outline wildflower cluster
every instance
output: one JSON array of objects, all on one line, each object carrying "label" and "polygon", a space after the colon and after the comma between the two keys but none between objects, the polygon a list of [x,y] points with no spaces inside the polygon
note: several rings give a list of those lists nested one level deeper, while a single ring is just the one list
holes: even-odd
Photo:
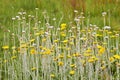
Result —
[{"label": "wildflower cluster", "polygon": [[[61,24],[57,26],[56,24],[56,20],[55,19],[53,24],[50,24],[48,17],[45,11],[43,14],[46,23],[40,21],[39,22],[37,12],[38,14],[38,9],[36,10],[36,14],[35,16],[29,15],[28,16],[26,12],[19,12],[19,15],[14,18],[13,23],[13,32],[5,33],[5,37],[3,38],[8,39],[2,43],[6,44],[2,46],[4,57],[5,58],[0,58],[0,63],[4,68],[0,69],[6,73],[4,75],[12,80],[16,79],[17,80],[30,80],[31,78],[34,80],[87,80],[110,80],[114,79],[118,80],[120,76],[120,54],[119,49],[120,51],[119,44],[119,31],[112,31],[105,26],[103,29],[101,29],[95,25],[90,24],[86,24],[89,26],[85,26],[83,13],[76,17],[72,24],[68,22],[69,23],[61,23]],[[13,34],[10,40],[7,38],[9,34]],[[36,23],[33,23],[33,19],[34,21]],[[105,12],[103,15],[105,16]],[[108,77],[103,77],[106,76]]]}]

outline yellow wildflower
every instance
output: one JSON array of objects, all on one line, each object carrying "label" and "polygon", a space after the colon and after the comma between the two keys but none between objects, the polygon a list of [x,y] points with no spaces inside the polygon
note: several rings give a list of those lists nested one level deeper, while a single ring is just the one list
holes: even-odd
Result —
[{"label": "yellow wildflower", "polygon": [[74,52],[73,57],[78,57],[82,55],[79,53],[75,53]]},{"label": "yellow wildflower", "polygon": [[59,40],[54,40],[55,43],[59,42]]},{"label": "yellow wildflower", "polygon": [[113,56],[115,59],[120,59],[120,55],[117,55],[117,54]]},{"label": "yellow wildflower", "polygon": [[50,77],[53,78],[56,76],[54,74],[50,74]]},{"label": "yellow wildflower", "polygon": [[69,42],[70,45],[74,45],[74,43],[73,42]]},{"label": "yellow wildflower", "polygon": [[5,50],[9,49],[9,46],[7,45],[3,46],[2,48]]},{"label": "yellow wildflower", "polygon": [[12,56],[11,58],[12,60],[17,58],[17,56]]},{"label": "yellow wildflower", "polygon": [[4,60],[4,63],[7,63],[8,60]]},{"label": "yellow wildflower", "polygon": [[110,31],[108,31],[108,34],[112,34],[112,32]]},{"label": "yellow wildflower", "polygon": [[44,38],[43,37],[42,42],[45,42],[46,40],[46,38]]},{"label": "yellow wildflower", "polygon": [[62,32],[59,34],[63,37],[66,37],[66,34],[63,32]]},{"label": "yellow wildflower", "polygon": [[36,67],[32,67],[31,70],[31,71],[35,71],[36,69]]},{"label": "yellow wildflower", "polygon": [[74,75],[75,73],[74,69],[73,71],[72,69],[69,73],[70,75]]},{"label": "yellow wildflower", "polygon": [[13,55],[14,54],[18,52],[15,50],[12,51]]},{"label": "yellow wildflower", "polygon": [[103,41],[103,45],[106,45],[108,43],[104,42]]},{"label": "yellow wildflower", "polygon": [[30,42],[34,42],[35,40],[36,39],[31,39]]},{"label": "yellow wildflower", "polygon": [[35,30],[39,29],[37,27],[33,27],[34,31]]},{"label": "yellow wildflower", "polygon": [[59,29],[64,30],[66,29],[66,25],[67,24],[63,23],[61,24],[61,28]]},{"label": "yellow wildflower", "polygon": [[109,60],[111,62],[113,62],[115,60],[114,57],[110,57]]},{"label": "yellow wildflower", "polygon": [[97,44],[99,42],[93,42],[93,44]]},{"label": "yellow wildflower", "polygon": [[102,66],[101,68],[103,71],[106,67],[107,66]]},{"label": "yellow wildflower", "polygon": [[42,30],[38,33],[40,33],[40,35],[44,34],[44,31]]},{"label": "yellow wildflower", "polygon": [[114,38],[115,38],[115,35],[113,35],[109,37]]},{"label": "yellow wildflower", "polygon": [[113,51],[115,50],[110,50],[111,53],[115,52]]},{"label": "yellow wildflower", "polygon": [[95,60],[93,61],[97,61],[99,59],[95,56],[90,57]]},{"label": "yellow wildflower", "polygon": [[87,53],[93,52],[92,51],[91,49],[87,49],[86,52]]},{"label": "yellow wildflower", "polygon": [[61,58],[64,58],[64,56],[65,55],[61,54],[60,53],[59,58],[63,59]]},{"label": "yellow wildflower", "polygon": [[82,54],[86,57],[88,57],[92,55],[89,53],[86,53]]},{"label": "yellow wildflower", "polygon": [[43,46],[39,46],[41,50],[43,47]]},{"label": "yellow wildflower", "polygon": [[59,67],[60,66],[63,66],[65,64],[62,62],[58,62]]},{"label": "yellow wildflower", "polygon": [[36,54],[36,50],[33,48],[30,50],[30,54]]},{"label": "yellow wildflower", "polygon": [[93,61],[94,63],[94,59],[90,58],[89,60],[88,58],[88,62],[92,63]]},{"label": "yellow wildflower", "polygon": [[94,36],[101,37],[101,34],[97,34]]},{"label": "yellow wildflower", "polygon": [[71,38],[76,39],[76,36],[71,36]]},{"label": "yellow wildflower", "polygon": [[65,40],[61,42],[66,43],[69,42],[67,41],[69,40]]},{"label": "yellow wildflower", "polygon": [[103,54],[105,52],[105,48],[101,46],[97,46],[99,50],[98,51],[99,54]]},{"label": "yellow wildflower", "polygon": [[72,68],[77,66],[75,64],[71,64],[70,67],[72,67]]},{"label": "yellow wildflower", "polygon": [[71,58],[71,56],[69,55],[67,55],[67,58]]},{"label": "yellow wildflower", "polygon": [[39,36],[41,34],[39,33],[35,33],[35,36]]},{"label": "yellow wildflower", "polygon": [[81,32],[85,32],[87,30],[81,30]]},{"label": "yellow wildflower", "polygon": [[58,59],[57,57],[52,60],[56,61],[58,60]]},{"label": "yellow wildflower", "polygon": [[51,50],[50,49],[46,49],[46,51],[44,53],[48,55],[49,54],[51,54]]},{"label": "yellow wildflower", "polygon": [[22,48],[26,48],[27,47],[27,43],[26,45],[25,43],[20,46]]},{"label": "yellow wildflower", "polygon": [[97,47],[98,49],[102,48],[102,46],[98,45]]}]

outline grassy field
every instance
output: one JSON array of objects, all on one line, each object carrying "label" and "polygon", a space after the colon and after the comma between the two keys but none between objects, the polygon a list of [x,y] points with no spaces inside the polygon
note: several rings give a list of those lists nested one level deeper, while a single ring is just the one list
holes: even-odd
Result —
[{"label": "grassy field", "polygon": [[0,80],[119,80],[120,78],[120,27],[120,0],[58,0],[4,0],[0,0],[0,56]]}]

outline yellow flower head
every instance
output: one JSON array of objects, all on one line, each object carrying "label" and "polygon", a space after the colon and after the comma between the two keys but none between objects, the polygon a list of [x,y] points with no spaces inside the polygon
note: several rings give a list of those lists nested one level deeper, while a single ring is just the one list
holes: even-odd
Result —
[{"label": "yellow flower head", "polygon": [[115,59],[120,59],[120,55],[117,55],[117,54],[113,56]]},{"label": "yellow flower head", "polygon": [[102,48],[102,46],[98,45],[97,47],[98,49]]},{"label": "yellow flower head", "polygon": [[71,58],[71,55],[67,55],[67,58]]},{"label": "yellow flower head", "polygon": [[35,36],[39,36],[41,34],[39,33],[35,33]]},{"label": "yellow flower head", "polygon": [[63,37],[66,37],[66,34],[63,32],[62,32],[59,34]]},{"label": "yellow flower head", "polygon": [[44,34],[44,30],[40,30],[39,32],[41,35]]},{"label": "yellow flower head", "polygon": [[63,40],[65,41],[61,41],[64,43],[68,43],[68,40]]},{"label": "yellow flower head", "polygon": [[56,76],[54,74],[50,74],[50,77],[53,78]]},{"label": "yellow flower head", "polygon": [[88,57],[92,55],[89,53],[86,53],[82,54],[86,57]]},{"label": "yellow flower head", "polygon": [[87,49],[86,52],[87,53],[91,53],[93,51],[91,49]]},{"label": "yellow flower head", "polygon": [[3,46],[2,48],[5,50],[9,49],[9,46],[7,45]]},{"label": "yellow flower head", "polygon": [[74,69],[73,71],[72,69],[69,73],[70,75],[74,75],[75,73]]},{"label": "yellow flower head", "polygon": [[36,50],[34,48],[30,50],[30,54],[36,54]]},{"label": "yellow flower head", "polygon": [[102,66],[101,68],[103,71],[106,67],[107,66]]},{"label": "yellow flower head", "polygon": [[19,47],[24,48],[28,47],[26,46],[28,45],[24,43]]},{"label": "yellow flower head", "polygon": [[32,67],[31,70],[31,71],[35,71],[36,69],[36,67]]},{"label": "yellow flower head", "polygon": [[55,43],[59,42],[59,40],[54,40]]},{"label": "yellow flower head", "polygon": [[37,27],[33,27],[33,30],[37,30],[38,28]]},{"label": "yellow flower head", "polygon": [[45,42],[46,40],[46,38],[44,38],[43,37],[42,42]]},{"label": "yellow flower head", "polygon": [[64,30],[66,29],[66,25],[67,24],[63,23],[61,24],[61,28],[59,29]]},{"label": "yellow flower head", "polygon": [[98,52],[99,54],[103,54],[105,52],[105,48],[99,45],[96,47],[99,49]]},{"label": "yellow flower head", "polygon": [[48,54],[46,55],[51,54],[51,50],[50,49],[46,49],[44,53],[44,54]]},{"label": "yellow flower head", "polygon": [[11,58],[12,60],[17,58],[17,56],[12,56]]},{"label": "yellow flower head", "polygon": [[58,62],[59,67],[60,66],[63,66],[65,64],[62,62]]},{"label": "yellow flower head", "polygon": [[64,56],[65,55],[61,54],[60,53],[59,58],[63,59],[61,58],[64,58]]},{"label": "yellow flower head", "polygon": [[31,39],[30,42],[34,42],[35,40],[36,39]]},{"label": "yellow flower head", "polygon": [[90,58],[89,60],[88,58],[88,62],[92,63],[93,61],[94,63],[94,59]]},{"label": "yellow flower head", "polygon": [[110,57],[109,60],[111,62],[113,62],[115,60],[114,57]]},{"label": "yellow flower head", "polygon": [[8,60],[4,60],[4,63],[7,63]]},{"label": "yellow flower head", "polygon": [[77,66],[75,64],[71,64],[71,65],[69,66],[73,68]]},{"label": "yellow flower head", "polygon": [[69,42],[70,45],[74,45],[74,43],[73,42]]}]

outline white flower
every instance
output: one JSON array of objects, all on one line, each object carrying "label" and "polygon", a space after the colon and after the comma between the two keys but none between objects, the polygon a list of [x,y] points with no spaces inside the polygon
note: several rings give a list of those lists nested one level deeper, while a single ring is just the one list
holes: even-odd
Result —
[{"label": "white flower", "polygon": [[25,31],[22,31],[22,33],[25,33]]},{"label": "white flower", "polygon": [[74,21],[79,22],[80,20],[81,19],[75,18]]},{"label": "white flower", "polygon": [[57,20],[55,19],[57,18],[53,18],[53,21]]},{"label": "white flower", "polygon": [[104,16],[108,13],[104,12],[103,11],[102,16]]},{"label": "white flower", "polygon": [[23,17],[21,18],[24,20],[27,18]]},{"label": "white flower", "polygon": [[70,32],[72,32],[72,30],[67,31]]},{"label": "white flower", "polygon": [[78,11],[76,10],[73,11],[76,13],[78,13]]},{"label": "white flower", "polygon": [[23,12],[23,15],[27,14],[25,13],[27,12]]},{"label": "white flower", "polygon": [[12,18],[12,20],[15,20],[17,18]]},{"label": "white flower", "polygon": [[105,26],[104,29],[108,29],[108,30],[112,28],[109,26]]},{"label": "white flower", "polygon": [[52,29],[54,27],[52,26],[48,26],[48,28]]},{"label": "white flower", "polygon": [[35,8],[35,10],[38,10],[40,8]]},{"label": "white flower", "polygon": [[50,33],[46,32],[44,33],[47,35]]},{"label": "white flower", "polygon": [[22,12],[18,12],[19,15],[22,15]]}]

